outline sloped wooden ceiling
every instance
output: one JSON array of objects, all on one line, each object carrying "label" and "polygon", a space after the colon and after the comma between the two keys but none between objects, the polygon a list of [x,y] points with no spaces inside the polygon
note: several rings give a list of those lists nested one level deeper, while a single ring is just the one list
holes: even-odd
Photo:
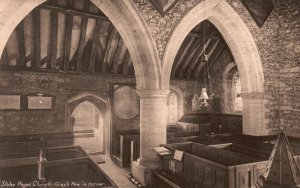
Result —
[{"label": "sloped wooden ceiling", "polygon": [[[171,78],[182,79],[193,79],[198,80],[202,75],[203,77],[204,70],[207,71],[213,66],[224,50],[229,50],[226,43],[221,35],[217,29],[213,24],[206,20],[196,26],[188,35],[183,42],[176,56],[172,69]],[[207,56],[208,62],[204,62],[204,52]]]},{"label": "sloped wooden ceiling", "polygon": [[[50,0],[35,9],[26,17],[19,24],[12,33],[2,54],[0,62],[0,69],[7,69],[37,71],[78,72],[87,72],[113,74],[134,75],[134,69],[129,52],[123,40],[118,32],[105,15],[93,4],[88,0]],[[174,62],[171,77],[177,79],[193,79],[198,80],[203,74],[204,66],[212,67],[224,49],[228,48],[221,35],[215,27],[208,21],[204,21],[194,28],[185,39],[178,52]],[[205,52],[208,56],[208,63],[203,62],[204,56],[204,46]]]},{"label": "sloped wooden ceiling", "polygon": [[69,72],[92,72],[134,75],[134,68],[127,48],[119,33],[105,15],[93,4],[87,0],[50,0],[36,8],[26,17],[22,21],[11,34],[1,58],[0,64],[1,68],[10,69],[42,71],[45,70]]}]

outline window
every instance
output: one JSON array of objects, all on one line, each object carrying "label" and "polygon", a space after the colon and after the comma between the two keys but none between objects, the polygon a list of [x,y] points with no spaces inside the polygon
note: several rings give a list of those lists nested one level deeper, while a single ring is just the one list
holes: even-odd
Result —
[{"label": "window", "polygon": [[233,101],[234,101],[233,106],[234,111],[243,111],[243,107],[241,91],[241,82],[239,76],[240,75],[234,75],[233,80],[232,78],[233,82],[233,91],[232,91],[234,96]]},{"label": "window", "polygon": [[175,92],[171,91],[169,95],[168,102],[168,124],[173,124],[177,123],[178,119],[178,110],[179,104],[178,97]]}]

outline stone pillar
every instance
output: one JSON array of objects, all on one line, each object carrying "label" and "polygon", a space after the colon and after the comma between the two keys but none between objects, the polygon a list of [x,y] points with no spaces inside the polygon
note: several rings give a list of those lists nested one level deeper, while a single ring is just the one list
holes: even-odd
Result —
[{"label": "stone pillar", "polygon": [[167,121],[168,109],[167,102],[169,90],[142,90],[137,92],[140,97],[140,157],[137,162],[134,162],[132,166],[132,171],[134,178],[144,185],[148,185],[151,184],[151,169],[159,168],[160,164],[159,158],[157,155],[152,149],[153,148],[166,143],[167,135]]}]

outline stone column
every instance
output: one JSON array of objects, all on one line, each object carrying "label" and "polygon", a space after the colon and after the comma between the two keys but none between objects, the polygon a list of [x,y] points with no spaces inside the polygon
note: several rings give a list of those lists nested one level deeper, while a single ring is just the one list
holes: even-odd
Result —
[{"label": "stone column", "polygon": [[159,167],[160,163],[159,158],[156,153],[151,149],[165,143],[166,143],[167,135],[167,123],[168,107],[167,102],[168,98],[169,90],[142,90],[137,92],[140,97],[140,157],[137,162],[134,162],[132,168],[133,175],[138,181],[144,185],[148,185],[151,184],[151,170]]}]

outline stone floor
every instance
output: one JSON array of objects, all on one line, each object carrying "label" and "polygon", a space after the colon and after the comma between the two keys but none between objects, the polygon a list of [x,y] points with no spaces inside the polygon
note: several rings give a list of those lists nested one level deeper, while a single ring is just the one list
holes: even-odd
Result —
[{"label": "stone floor", "polygon": [[87,153],[99,153],[104,152],[104,140],[103,133],[98,129],[94,129],[93,132],[94,130],[93,134],[90,134],[93,136],[88,136],[84,135],[84,134],[78,137],[75,136],[74,141],[74,145],[78,145],[82,147]]},{"label": "stone floor", "polygon": [[119,166],[112,161],[110,157],[104,154],[100,156],[105,160],[105,163],[99,164],[99,167],[116,183],[119,188],[136,188],[136,186],[128,180],[127,175],[129,172],[130,174],[130,170],[129,168],[127,169],[119,167]]},{"label": "stone floor", "polygon": [[[130,168],[122,168],[113,162],[109,155],[104,154],[99,155],[105,162],[106,163],[98,164],[101,169],[111,178],[114,183],[116,183],[119,188],[136,188],[136,186],[128,180],[127,175],[129,172],[130,174]],[[74,141],[74,145],[78,145],[82,147],[87,153],[97,153],[103,151],[101,148],[103,145],[99,143],[99,138],[95,137],[88,137],[84,138],[75,138]]]},{"label": "stone floor", "polygon": [[101,142],[101,139],[95,136],[96,137],[87,137],[75,138],[74,141],[74,145],[76,145],[80,146],[88,153],[99,153],[103,152],[103,142]]}]

